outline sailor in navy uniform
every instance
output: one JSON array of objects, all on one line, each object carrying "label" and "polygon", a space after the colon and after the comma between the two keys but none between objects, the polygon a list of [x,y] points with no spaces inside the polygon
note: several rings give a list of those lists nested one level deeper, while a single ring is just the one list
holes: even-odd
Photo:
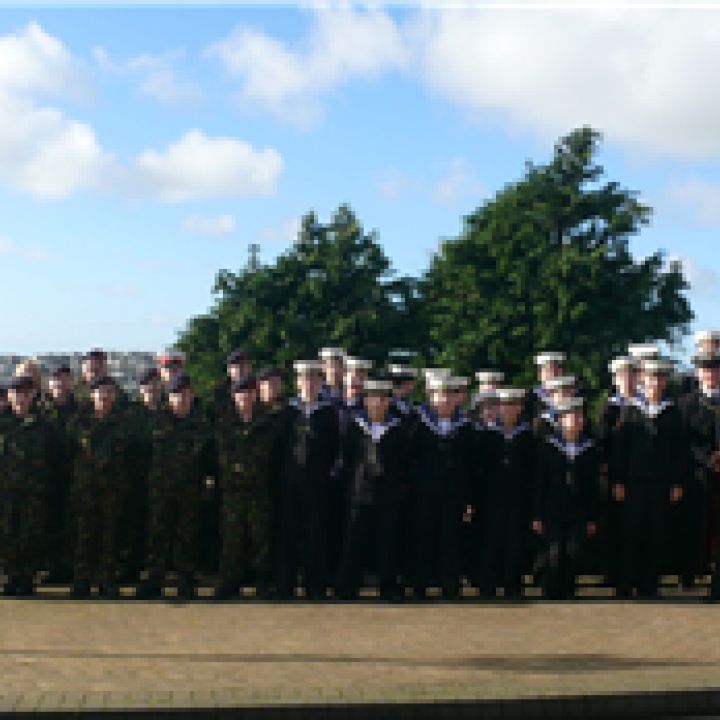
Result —
[{"label": "sailor in navy uniform", "polygon": [[[393,363],[389,363],[387,368],[389,377],[393,385],[393,396],[390,401],[390,412],[401,421],[402,430],[405,436],[405,447],[411,447],[417,424],[417,409],[411,398],[417,384],[419,373],[418,369],[409,365]],[[412,473],[411,466],[412,458],[407,457],[401,481],[401,499],[398,511],[398,522],[400,526],[400,558],[399,563],[403,579],[409,581],[412,570],[411,564],[412,550],[414,543],[411,485]]]},{"label": "sailor in navy uniform", "polygon": [[475,377],[478,383],[477,391],[471,396],[470,405],[470,410],[474,419],[483,421],[485,423],[497,421],[497,407],[493,400],[495,391],[505,379],[505,373],[493,370],[480,370],[475,373]]},{"label": "sailor in navy uniform", "polygon": [[565,370],[566,356],[564,352],[540,352],[534,359],[537,369],[539,384],[528,394],[523,414],[525,420],[531,423],[544,411],[549,399],[549,395],[546,384],[549,380],[566,375]]},{"label": "sailor in navy uniform", "polygon": [[574,375],[565,375],[546,380],[544,387],[545,394],[544,399],[545,405],[543,410],[537,414],[532,424],[536,439],[541,442],[550,436],[557,434],[559,426],[557,414],[555,410],[556,406],[574,397],[576,393],[576,380]]},{"label": "sailor in navy uniform", "polygon": [[495,391],[499,412],[499,422],[485,425],[482,431],[484,438],[482,450],[478,459],[482,472],[482,498],[476,509],[481,530],[480,551],[479,588],[481,595],[495,597],[497,588],[503,587],[505,597],[520,597],[523,565],[526,556],[529,539],[536,442],[529,424],[521,416],[527,391],[516,388],[500,388]]},{"label": "sailor in navy uniform", "polygon": [[331,570],[333,581],[337,572],[345,529],[346,508],[348,501],[347,493],[348,489],[343,481],[343,452],[345,435],[356,415],[363,410],[364,383],[373,365],[371,360],[344,355],[343,360],[344,371],[343,380],[343,397],[339,402],[335,400],[331,401],[337,411],[338,419],[338,436],[337,454],[331,475],[331,482],[326,498],[327,503],[326,514],[327,519],[325,541],[328,565]]},{"label": "sailor in navy uniform", "polygon": [[545,439],[538,449],[534,495],[532,530],[543,538],[545,564],[543,576],[544,594],[551,599],[567,599],[575,596],[576,580],[587,539],[595,535],[599,500],[599,470],[597,448],[592,439],[582,436],[585,423],[584,399],[573,398],[556,406],[560,432]]},{"label": "sailor in navy uniform", "polygon": [[622,506],[613,496],[611,490],[618,482],[619,467],[617,438],[624,415],[622,409],[637,396],[638,371],[639,365],[638,361],[630,355],[615,357],[608,366],[613,378],[613,391],[603,404],[597,435],[597,442],[600,461],[602,497],[604,510],[601,514],[602,534],[605,539],[605,564],[608,584],[617,587],[621,565],[622,549]]},{"label": "sailor in navy uniform", "polygon": [[[694,334],[695,356],[702,356],[715,355],[720,353],[720,331],[714,330],[699,330]],[[679,391],[681,396],[691,393],[699,391],[700,387],[700,380],[698,376],[698,368],[694,374],[687,374],[682,378]]]},{"label": "sailor in navy uniform", "polygon": [[666,397],[665,390],[672,364],[660,359],[644,360],[641,366],[642,397],[637,397],[622,409],[623,417],[617,438],[619,467],[617,481],[612,489],[613,497],[623,505],[623,565],[618,592],[620,597],[629,597],[634,587],[640,596],[655,597],[657,593],[667,538],[667,524],[670,507],[681,501],[687,462],[687,444],[681,416],[676,403]]},{"label": "sailor in navy uniform", "polygon": [[720,500],[720,487],[718,471],[720,467],[720,454],[718,444],[720,425],[720,356],[717,352],[696,352],[693,358],[698,384],[697,388],[680,398],[678,404],[687,434],[689,446],[689,465],[677,524],[673,529],[678,540],[679,560],[681,579],[684,587],[693,587],[696,577],[709,570],[711,538],[716,532],[712,509]]},{"label": "sailor in navy uniform", "polygon": [[344,396],[343,388],[344,376],[344,362],[346,355],[345,349],[339,347],[323,347],[319,352],[319,356],[323,363],[324,377],[324,381],[321,387],[319,399],[323,400],[327,400],[339,406],[343,402]]},{"label": "sailor in navy uniform", "polygon": [[330,402],[318,400],[323,368],[322,363],[310,361],[296,361],[294,365],[299,393],[289,401],[282,418],[282,448],[283,468],[280,495],[280,513],[278,551],[278,590],[281,598],[292,598],[298,571],[302,568],[306,595],[313,600],[326,597],[326,582],[328,569],[326,552],[327,498],[332,468],[337,457],[338,431],[337,412]]},{"label": "sailor in navy uniform", "polygon": [[[657,343],[636,343],[628,345],[628,355],[635,360],[639,368],[645,360],[656,360],[660,358],[660,350]],[[636,385],[636,395],[642,399],[644,392],[640,376],[638,376],[638,381]]]},{"label": "sailor in navy uniform", "polygon": [[436,374],[428,376],[427,385],[433,407],[419,409],[419,421],[412,452],[415,474],[413,485],[415,525],[415,553],[413,590],[417,600],[426,599],[426,590],[436,579],[440,580],[444,597],[451,600],[459,596],[461,560],[461,528],[469,502],[468,478],[472,467],[472,428],[465,413],[453,420],[456,403],[454,395],[460,382],[450,375]]},{"label": "sailor in navy uniform", "polygon": [[410,419],[414,413],[414,409],[411,397],[415,389],[419,373],[418,369],[411,366],[396,364],[389,364],[387,369],[393,385],[393,395],[390,402],[390,408],[391,412],[400,418],[406,420]]},{"label": "sailor in navy uniform", "polygon": [[389,380],[368,379],[364,384],[364,410],[354,416],[344,438],[343,471],[348,489],[347,517],[337,584],[338,596],[343,599],[357,599],[365,570],[375,570],[378,574],[380,597],[384,600],[400,600],[401,594],[398,579],[399,570],[400,528],[398,521],[401,501],[401,486],[407,461],[406,438],[401,419],[390,411],[393,385]]}]

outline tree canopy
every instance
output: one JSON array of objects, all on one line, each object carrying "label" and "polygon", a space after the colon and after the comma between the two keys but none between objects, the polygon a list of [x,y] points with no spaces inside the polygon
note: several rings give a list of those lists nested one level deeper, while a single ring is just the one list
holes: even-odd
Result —
[{"label": "tree canopy", "polygon": [[572,369],[582,376],[589,388],[597,389],[607,382],[607,361],[633,341],[660,339],[676,344],[687,331],[693,315],[685,292],[688,286],[677,263],[668,263],[661,250],[640,260],[631,254],[628,240],[650,221],[651,209],[616,181],[603,180],[604,168],[595,162],[601,134],[585,126],[559,139],[547,164],[526,163],[524,175],[465,217],[461,235],[444,240],[422,278],[396,276],[375,232],[366,233],[348,205],[341,205],[327,224],[320,224],[314,211],[304,216],[296,242],[270,265],[260,262],[257,246],[252,246],[247,264],[237,272],[220,270],[214,283],[215,304],[206,314],[191,318],[175,345],[187,354],[189,370],[201,392],[206,392],[223,376],[225,355],[238,346],[249,350],[257,366],[276,364],[289,369],[294,359],[315,357],[319,345],[336,344],[381,363],[392,348],[405,347],[418,351],[422,361],[446,364],[466,375],[481,367],[503,368],[513,382],[529,384],[534,377],[533,354],[544,349],[568,350]]}]

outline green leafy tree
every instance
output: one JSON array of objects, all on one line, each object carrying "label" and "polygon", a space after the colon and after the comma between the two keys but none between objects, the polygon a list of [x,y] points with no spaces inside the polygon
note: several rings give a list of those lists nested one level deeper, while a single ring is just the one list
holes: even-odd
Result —
[{"label": "green leafy tree", "polygon": [[571,369],[580,374],[589,388],[597,390],[608,383],[607,362],[614,354],[624,351],[629,342],[660,338],[672,344],[679,342],[693,316],[684,292],[688,287],[677,264],[667,265],[662,251],[638,261],[629,251],[629,240],[648,221],[652,210],[616,182],[600,182],[605,170],[594,161],[601,134],[586,126],[571,133],[557,142],[551,161],[542,165],[527,164],[523,179],[506,187],[491,200],[465,218],[462,235],[444,241],[421,282],[430,342],[440,360],[467,374],[483,366],[504,368],[515,382],[530,384],[534,380],[533,354],[544,349],[563,349],[569,352]]},{"label": "green leafy tree", "polygon": [[407,343],[417,344],[421,338],[419,300],[413,278],[395,278],[388,260],[374,233],[366,233],[349,207],[342,205],[327,225],[320,224],[313,212],[303,218],[300,231],[294,244],[272,264],[261,264],[257,246],[251,246],[248,263],[237,274],[224,269],[218,273],[213,290],[216,300],[209,314],[191,319],[176,345],[188,355],[188,367],[203,394],[222,378],[224,359],[233,348],[242,347],[250,352],[256,366],[275,364],[290,370],[294,359],[316,357],[320,345],[339,344],[352,353],[368,357],[378,363],[384,362],[388,350]]}]

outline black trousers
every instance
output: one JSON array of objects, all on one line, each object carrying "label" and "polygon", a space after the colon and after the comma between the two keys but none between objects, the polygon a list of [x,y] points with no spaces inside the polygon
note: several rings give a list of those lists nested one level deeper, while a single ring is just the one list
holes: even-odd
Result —
[{"label": "black trousers", "polygon": [[666,534],[669,504],[669,490],[665,485],[658,486],[645,481],[626,488],[622,514],[622,549],[621,570],[618,589],[622,594],[629,594],[634,587],[643,595],[653,595],[657,593],[667,539]]},{"label": "black trousers", "polygon": [[280,514],[277,569],[277,585],[279,594],[283,597],[291,597],[296,584],[298,572],[302,569],[305,590],[308,597],[319,599],[325,595],[326,587],[325,531],[324,512],[327,507],[323,492],[325,483],[320,483],[317,478],[292,478],[287,481],[282,489],[280,504]]},{"label": "black trousers", "polygon": [[546,596],[551,599],[563,599],[572,598],[575,593],[577,576],[584,546],[586,526],[585,521],[571,520],[555,520],[546,523],[545,532],[545,540],[546,564],[543,579],[543,589]]},{"label": "black trousers", "polygon": [[397,504],[384,503],[371,505],[360,505],[352,508],[348,517],[337,579],[337,590],[342,597],[356,597],[365,572],[370,569],[376,570],[379,578],[379,588],[381,597],[386,597],[398,591],[397,579],[399,568],[399,528],[397,518]]}]

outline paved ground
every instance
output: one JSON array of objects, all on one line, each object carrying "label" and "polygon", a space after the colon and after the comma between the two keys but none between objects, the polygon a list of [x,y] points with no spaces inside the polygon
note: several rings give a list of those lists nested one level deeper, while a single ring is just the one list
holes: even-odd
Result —
[{"label": "paved ground", "polygon": [[588,599],[573,603],[527,602],[513,605],[505,602],[412,605],[352,604],[263,604],[250,601],[220,604],[46,599],[0,599],[0,710],[94,707],[183,706],[269,703],[492,698],[602,692],[720,687],[720,605],[706,605],[690,594],[676,595],[655,603]]}]

